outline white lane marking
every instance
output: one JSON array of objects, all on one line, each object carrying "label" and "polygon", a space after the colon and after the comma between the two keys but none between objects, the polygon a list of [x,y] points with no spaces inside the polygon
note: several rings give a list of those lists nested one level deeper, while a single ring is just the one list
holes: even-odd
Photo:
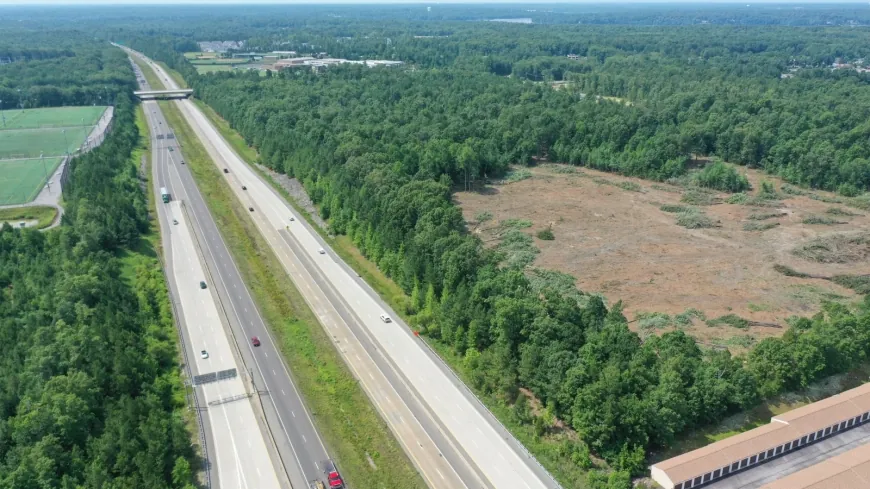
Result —
[{"label": "white lane marking", "polygon": [[307,443],[307,440],[305,436],[303,435],[302,434],[303,442]]},{"label": "white lane marking", "polygon": [[265,351],[263,352],[266,357],[268,357],[267,351],[266,353]]},{"label": "white lane marking", "polygon": [[282,395],[286,396],[286,394],[284,390],[282,389],[281,388]]},{"label": "white lane marking", "polygon": [[296,417],[295,412],[296,411],[291,411],[291,413],[294,418]]},{"label": "white lane marking", "polygon": [[443,475],[440,470],[436,468],[437,469],[435,469],[437,473],[438,473],[442,480],[446,480],[445,479]]},{"label": "white lane marking", "polygon": [[277,375],[274,369],[272,369],[272,371],[273,375],[277,376]]}]

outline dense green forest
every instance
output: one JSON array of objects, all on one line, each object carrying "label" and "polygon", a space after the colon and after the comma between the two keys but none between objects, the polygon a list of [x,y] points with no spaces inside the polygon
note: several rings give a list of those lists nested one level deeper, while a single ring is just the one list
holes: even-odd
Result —
[{"label": "dense green forest", "polygon": [[[58,67],[78,65],[79,69],[66,74],[69,89],[93,79],[86,66],[101,66],[117,83],[109,86],[115,106],[113,131],[98,149],[72,160],[70,183],[63,189],[66,208],[62,226],[45,233],[33,230],[14,230],[6,223],[0,230],[0,463],[0,489],[97,488],[193,488],[192,447],[183,417],[185,397],[177,363],[176,338],[163,277],[153,258],[123,262],[118,257],[137,242],[147,227],[146,202],[130,157],[139,140],[130,88],[134,80],[132,69],[122,51],[94,43],[82,43],[59,59],[21,62],[34,79],[49,79]],[[68,65],[64,62],[82,56],[90,59],[82,64]],[[5,78],[14,67],[7,65],[0,70]]]},{"label": "dense green forest", "polygon": [[113,95],[120,92],[130,93],[135,88],[135,79],[131,78],[126,56],[123,52],[105,43],[95,42],[93,38],[79,31],[52,30],[35,32],[23,29],[15,29],[0,35],[0,60],[11,61],[0,65],[0,103],[1,109],[47,107],[71,105],[107,105],[113,103]]},{"label": "dense green forest", "polygon": [[[307,72],[276,76],[217,74],[194,79],[197,94],[227,118],[260,152],[263,163],[302,180],[334,231],[351,236],[360,249],[413,297],[408,307],[422,331],[451,346],[464,357],[478,387],[513,400],[519,386],[530,388],[556,415],[576,428],[593,450],[623,469],[635,472],[642,468],[645,450],[670,445],[680,433],[755,405],[760,399],[858,365],[870,351],[870,315],[832,307],[817,319],[797,321],[782,339],[765,340],[746,358],[731,358],[727,352],[703,352],[690,337],[678,332],[643,341],[629,329],[618,305],[608,309],[598,296],[566,294],[557,282],[530,278],[521,270],[504,265],[501,254],[483,249],[479,239],[466,233],[461,213],[450,201],[451,190],[542,154],[542,145],[558,146],[559,140],[541,142],[549,134],[564,136],[568,130],[553,128],[570,119],[580,151],[589,151],[589,165],[600,166],[601,147],[626,148],[647,155],[667,148],[669,126],[642,126],[643,108],[600,102],[577,94],[482,73],[445,70],[406,72],[354,68],[332,70],[318,76]],[[638,171],[629,166],[611,169],[662,178],[671,160],[677,176],[687,155],[677,151],[650,167],[638,156]],[[620,146],[613,145],[620,128],[633,129]],[[716,180],[718,173],[708,170],[703,178]],[[742,185],[726,176],[720,179],[727,184]]]}]

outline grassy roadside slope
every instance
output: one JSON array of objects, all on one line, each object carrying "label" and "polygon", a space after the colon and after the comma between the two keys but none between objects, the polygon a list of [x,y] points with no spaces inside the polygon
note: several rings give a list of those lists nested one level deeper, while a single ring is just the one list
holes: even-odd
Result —
[{"label": "grassy roadside slope", "polygon": [[316,426],[351,484],[356,488],[413,488],[426,486],[346,366],[300,294],[257,229],[245,208],[239,202],[182,116],[174,103],[160,102],[166,116],[183,146],[182,152],[241,272],[263,316],[275,335],[293,376],[314,416]]}]

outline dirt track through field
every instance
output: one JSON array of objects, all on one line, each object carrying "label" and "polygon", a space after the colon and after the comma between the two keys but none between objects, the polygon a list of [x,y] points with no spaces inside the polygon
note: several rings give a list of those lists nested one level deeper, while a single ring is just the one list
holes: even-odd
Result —
[{"label": "dirt track through field", "polygon": [[[552,225],[555,241],[534,240],[541,252],[533,266],[567,272],[577,278],[577,287],[586,292],[601,292],[611,304],[623,299],[627,316],[631,321],[644,312],[660,312],[675,315],[694,307],[711,319],[730,314],[750,321],[783,325],[782,329],[758,326],[743,329],[725,325],[712,327],[697,319],[686,330],[705,344],[727,346],[736,352],[749,345],[733,339],[737,336],[756,341],[764,337],[782,334],[787,327],[786,318],[793,315],[810,316],[819,310],[821,299],[848,301],[855,299],[854,292],[825,280],[787,277],[772,268],[778,263],[812,275],[870,274],[870,262],[824,264],[805,261],[790,252],[797,245],[824,234],[870,229],[870,213],[837,204],[829,204],[801,196],[783,195],[780,206],[760,208],[727,203],[698,207],[718,223],[716,228],[688,229],[675,225],[675,214],[659,210],[662,204],[680,205],[682,188],[578,168],[574,174],[557,165],[545,165],[532,169],[532,179],[487,187],[484,192],[460,192],[455,195],[472,232],[478,232],[488,244],[496,244],[487,231],[478,231],[474,218],[482,211],[493,213],[492,223],[511,218],[532,220],[531,234]],[[811,225],[801,223],[806,216],[828,216],[847,224]],[[780,181],[743,168],[756,190],[763,178],[780,187]],[[778,223],[776,227],[763,231],[744,231],[747,222]],[[862,215],[843,217],[825,213],[834,206]],[[749,214],[776,213],[782,216],[759,221],[747,220]],[[619,184],[641,189],[637,191],[623,189]],[[675,327],[656,329],[657,334]],[[492,228],[491,222],[479,229]]]}]

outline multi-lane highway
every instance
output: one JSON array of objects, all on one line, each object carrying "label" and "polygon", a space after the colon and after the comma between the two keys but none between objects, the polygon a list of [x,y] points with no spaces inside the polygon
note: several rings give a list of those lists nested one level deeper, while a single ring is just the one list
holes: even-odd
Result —
[{"label": "multi-lane highway", "polygon": [[[293,488],[307,488],[312,480],[324,478],[321,463],[329,457],[308,412],[235,264],[228,251],[183,158],[183,151],[156,101],[142,103],[152,132],[154,190],[167,189],[171,196],[171,204],[164,204],[157,195],[167,271],[171,271],[170,289],[174,299],[179,300],[182,319],[185,324],[187,356],[195,359],[198,374],[237,367],[240,378],[203,385],[207,416],[209,453],[212,458],[212,472],[218,481],[213,487],[238,488],[268,488],[285,486],[288,479]],[[211,406],[208,402],[246,394],[255,394],[251,397]],[[201,359],[201,349],[209,353],[209,359]],[[200,289],[199,281],[207,282],[207,289]],[[261,345],[254,346],[252,340],[257,337]],[[228,467],[244,468],[232,472]],[[139,82],[148,90],[147,83]]]},{"label": "multi-lane highway", "polygon": [[[226,170],[228,182],[239,200],[252,209],[252,218],[292,279],[317,315],[365,390],[431,487],[481,487],[533,489],[559,487],[552,478],[498,422],[435,354],[431,352],[355,273],[332,252],[326,242],[302,219],[291,220],[294,212],[275,190],[238,157],[207,119],[191,101],[184,100],[175,102],[217,166]],[[151,67],[174,89],[174,84],[164,71],[152,63]],[[379,317],[383,314],[391,315],[393,323],[386,323]]]}]

